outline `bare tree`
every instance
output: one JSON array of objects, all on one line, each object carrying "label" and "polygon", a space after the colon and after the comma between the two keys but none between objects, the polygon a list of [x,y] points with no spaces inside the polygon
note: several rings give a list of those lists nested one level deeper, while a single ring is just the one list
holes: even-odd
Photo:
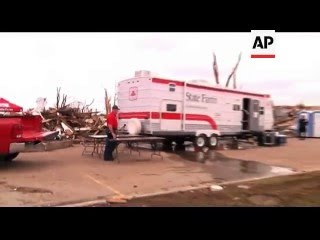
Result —
[{"label": "bare tree", "polygon": [[[238,60],[235,66],[232,71],[227,80],[226,87],[228,87],[231,77],[234,75],[239,65],[241,58],[242,53],[240,53],[238,59]],[[235,87],[235,82],[234,84]],[[235,77],[234,80],[235,81]]]},{"label": "bare tree", "polygon": [[65,108],[67,104],[66,105],[67,99],[67,95],[65,94],[63,94],[62,102],[60,108]]},{"label": "bare tree", "polygon": [[65,108],[67,105],[67,94],[63,94],[62,96],[62,100],[60,104],[61,96],[61,87],[58,87],[57,89],[56,102],[56,106],[55,104],[56,109]]},{"label": "bare tree", "polygon": [[108,97],[108,94],[107,89],[103,89],[105,90],[105,104],[106,114],[109,114],[111,111],[111,97]]},{"label": "bare tree", "polygon": [[216,84],[219,84],[219,75],[217,62],[215,53],[213,53],[214,62],[213,63],[213,71],[215,78]]},{"label": "bare tree", "polygon": [[60,95],[61,87],[59,87],[57,88],[56,103],[56,109],[59,109],[60,101]]},{"label": "bare tree", "polygon": [[84,102],[84,104],[81,110],[82,114],[84,112],[90,112],[89,107],[93,104],[95,99],[93,99],[90,104],[86,104],[86,102]]}]

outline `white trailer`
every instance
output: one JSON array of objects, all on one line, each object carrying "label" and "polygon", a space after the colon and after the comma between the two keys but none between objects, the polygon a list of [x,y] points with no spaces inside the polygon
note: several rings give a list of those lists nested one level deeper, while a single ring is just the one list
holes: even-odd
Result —
[{"label": "white trailer", "polygon": [[235,136],[240,137],[247,133],[260,134],[268,130],[272,130],[273,124],[273,111],[272,102],[269,95],[242,91],[214,86],[202,81],[194,81],[188,82],[152,77],[147,74],[136,74],[135,78],[120,81],[117,86],[117,102],[120,108],[119,119],[120,127],[127,125],[134,119],[135,123],[139,118],[141,133],[144,134],[165,137],[178,143],[188,140],[194,141],[195,146],[202,147],[206,145],[210,147],[215,147],[218,143],[218,136]]}]

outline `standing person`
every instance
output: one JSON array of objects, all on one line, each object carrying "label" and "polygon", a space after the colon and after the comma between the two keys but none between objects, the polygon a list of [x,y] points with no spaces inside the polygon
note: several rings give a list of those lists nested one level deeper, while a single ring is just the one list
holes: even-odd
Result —
[{"label": "standing person", "polygon": [[107,123],[108,131],[107,133],[108,137],[106,143],[104,154],[104,160],[107,161],[112,161],[114,160],[112,155],[114,150],[115,150],[117,143],[113,140],[117,138],[116,137],[118,127],[118,123],[117,116],[119,110],[121,110],[115,104],[112,108],[112,112],[108,114],[107,119]]},{"label": "standing person", "polygon": [[306,127],[308,123],[307,119],[306,121],[304,114],[303,116],[302,114],[299,120],[299,127],[298,125],[299,136],[300,140],[304,140],[306,136]]}]

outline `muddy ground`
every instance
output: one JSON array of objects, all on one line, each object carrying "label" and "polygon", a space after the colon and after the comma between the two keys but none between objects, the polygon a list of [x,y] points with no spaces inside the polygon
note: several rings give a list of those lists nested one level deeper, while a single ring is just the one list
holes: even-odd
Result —
[{"label": "muddy ground", "polygon": [[297,175],[285,176],[272,178],[261,180],[229,185],[221,185],[223,190],[213,192],[208,188],[198,190],[182,192],[151,197],[133,199],[128,201],[126,204],[96,205],[94,206],[136,206],[145,207],[178,206],[182,207],[195,206],[213,206],[217,207],[232,206],[236,207],[265,206],[289,207],[302,206],[320,206],[320,171],[307,173]]}]

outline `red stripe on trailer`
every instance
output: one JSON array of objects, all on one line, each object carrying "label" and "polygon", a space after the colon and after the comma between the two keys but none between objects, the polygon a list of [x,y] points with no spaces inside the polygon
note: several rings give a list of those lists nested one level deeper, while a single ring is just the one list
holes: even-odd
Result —
[{"label": "red stripe on trailer", "polygon": [[[161,117],[159,112],[128,112],[124,113],[119,113],[119,119],[128,119],[132,118],[145,119],[149,119],[151,114],[152,119],[157,119],[176,120],[182,120],[183,118],[183,114],[179,113],[161,113]],[[194,114],[186,114],[186,120],[199,121],[203,121],[207,122],[211,125],[212,129],[217,130],[217,125],[215,121],[209,116],[208,115]]]},{"label": "red stripe on trailer", "polygon": [[184,82],[174,80],[170,80],[157,78],[152,78],[152,82],[157,83],[164,84],[173,83],[177,86],[184,86]]},{"label": "red stripe on trailer", "polygon": [[[268,98],[271,96],[267,94],[262,94],[252,93],[240,91],[235,90],[218,88],[213,87],[203,86],[189,83],[185,84],[189,87],[193,88],[209,90],[224,92],[232,93],[236,94],[240,94],[250,96],[263,97]],[[158,78],[154,78],[153,77],[152,82],[162,84],[166,84],[173,83],[177,86],[184,86],[184,82],[179,82],[181,81],[162,79]]]},{"label": "red stripe on trailer", "polygon": [[118,116],[120,120],[121,119],[137,118],[140,119],[146,119],[150,118],[150,112],[120,112]]},{"label": "red stripe on trailer", "polygon": [[208,115],[192,114],[186,114],[186,120],[204,121],[205,121],[211,124],[212,129],[217,130],[217,125],[215,121],[209,116]]}]

